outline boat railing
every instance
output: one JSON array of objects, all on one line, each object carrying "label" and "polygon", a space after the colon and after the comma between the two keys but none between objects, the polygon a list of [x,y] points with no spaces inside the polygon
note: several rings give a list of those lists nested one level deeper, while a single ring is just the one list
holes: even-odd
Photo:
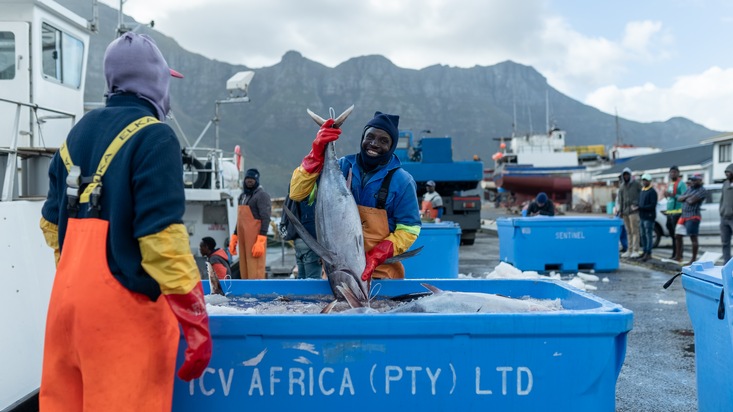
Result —
[{"label": "boat railing", "polygon": [[226,189],[238,189],[240,180],[239,173],[236,169],[233,152],[231,157],[225,155],[224,151],[221,149],[202,147],[186,147],[182,150],[183,162],[183,177],[185,187],[189,189],[217,190]]},{"label": "boat railing", "polygon": [[[48,159],[56,152],[57,148],[47,148],[41,139],[34,139],[34,130],[20,132],[22,110],[27,107],[32,115],[32,123],[36,124],[35,130],[40,136],[41,126],[46,120],[68,118],[70,122],[69,130],[76,121],[76,114],[24,102],[0,98],[0,103],[7,104],[15,106],[15,114],[13,118],[13,126],[8,147],[0,147],[0,182],[2,186],[0,201],[10,201],[20,196],[17,185],[17,175],[19,168],[18,162],[19,156],[25,161],[21,162],[20,169],[24,184],[20,195],[24,196],[45,195],[43,182],[48,170]],[[19,138],[21,134],[29,135],[29,147],[19,147]],[[39,116],[38,110],[51,114],[46,116]],[[33,159],[47,159],[38,162]]]}]

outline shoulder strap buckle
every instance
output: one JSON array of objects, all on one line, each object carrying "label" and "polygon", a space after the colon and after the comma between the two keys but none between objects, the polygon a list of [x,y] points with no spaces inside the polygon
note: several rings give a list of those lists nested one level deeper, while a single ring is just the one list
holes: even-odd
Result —
[{"label": "shoulder strap buckle", "polygon": [[79,210],[79,205],[81,180],[81,167],[72,164],[68,173],[66,180],[67,188],[66,192],[67,198],[67,209],[70,217],[76,217]]},{"label": "shoulder strap buckle", "polygon": [[100,181],[92,190],[90,194],[89,209],[90,213],[90,217],[95,218],[99,218],[101,210],[101,202],[102,184]]}]

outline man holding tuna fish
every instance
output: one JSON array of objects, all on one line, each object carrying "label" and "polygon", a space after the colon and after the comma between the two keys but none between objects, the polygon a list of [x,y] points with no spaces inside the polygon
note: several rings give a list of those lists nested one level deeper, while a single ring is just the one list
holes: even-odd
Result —
[{"label": "man holding tuna fish", "polygon": [[[366,254],[366,266],[360,277],[364,282],[372,278],[384,278],[399,279],[404,278],[404,268],[400,262],[385,264],[386,260],[407,251],[420,233],[421,222],[415,182],[411,175],[402,169],[398,158],[394,153],[397,145],[399,116],[377,112],[363,129],[360,152],[338,159],[338,166],[349,184],[349,188],[358,207]],[[341,131],[338,123],[334,129],[334,119],[328,119],[323,123],[312,145],[312,149],[292,175],[290,197],[297,201],[305,199],[314,189],[324,166],[327,145],[339,138]]]}]

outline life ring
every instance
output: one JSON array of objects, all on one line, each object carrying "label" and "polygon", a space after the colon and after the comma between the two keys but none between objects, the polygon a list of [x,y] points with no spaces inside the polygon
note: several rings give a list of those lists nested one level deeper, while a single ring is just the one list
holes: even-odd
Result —
[{"label": "life ring", "polygon": [[[184,176],[184,184],[185,188],[211,188],[211,161],[208,161],[205,165],[194,156],[183,152],[182,157]],[[195,176],[195,180],[191,179],[186,179],[186,176],[191,176]]]}]

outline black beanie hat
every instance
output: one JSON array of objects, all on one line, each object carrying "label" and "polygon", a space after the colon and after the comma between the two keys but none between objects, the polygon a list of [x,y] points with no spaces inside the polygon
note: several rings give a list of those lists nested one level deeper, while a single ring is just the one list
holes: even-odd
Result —
[{"label": "black beanie hat", "polygon": [[248,169],[245,174],[245,179],[248,178],[252,178],[258,181],[259,181],[259,177],[260,175],[258,170],[253,168],[252,169]]},{"label": "black beanie hat", "polygon": [[368,128],[373,127],[380,129],[388,133],[393,141],[389,152],[393,152],[396,147],[399,134],[398,126],[399,122],[399,116],[387,114],[377,111],[374,116],[366,125],[362,134],[362,140],[363,140],[365,133]]},{"label": "black beanie hat", "polygon": [[252,169],[248,169],[245,173],[244,179],[251,178],[255,180],[255,184],[253,188],[248,188],[245,183],[243,190],[247,194],[252,194],[257,188],[260,184],[259,179],[260,175],[258,170],[254,168],[250,168]]},{"label": "black beanie hat", "polygon": [[387,114],[377,111],[374,116],[367,124],[364,128],[362,135],[361,142],[363,142],[366,131],[371,127],[382,130],[388,133],[392,140],[390,150],[386,153],[377,157],[369,157],[362,147],[358,156],[360,162],[367,171],[372,170],[380,165],[387,164],[392,157],[397,145],[399,134],[398,123],[399,125],[399,116]]}]

